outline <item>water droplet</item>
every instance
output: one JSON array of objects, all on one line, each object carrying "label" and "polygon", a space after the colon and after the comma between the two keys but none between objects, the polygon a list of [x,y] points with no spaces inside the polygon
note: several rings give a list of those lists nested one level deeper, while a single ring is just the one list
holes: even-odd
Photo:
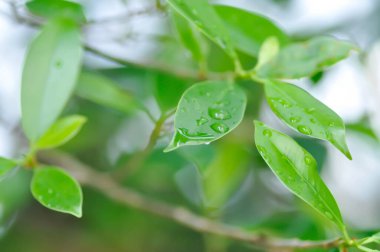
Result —
[{"label": "water droplet", "polygon": [[335,122],[331,122],[328,124],[330,127],[334,127],[335,126]]},{"label": "water droplet", "polygon": [[310,118],[310,122],[314,124],[316,123],[316,120],[314,118]]},{"label": "water droplet", "polygon": [[221,120],[226,120],[231,118],[231,114],[226,111],[221,109],[215,108],[209,108],[208,112],[210,117],[214,119]]},{"label": "water droplet", "polygon": [[310,114],[314,112],[315,110],[315,108],[308,108],[304,110],[306,111],[305,112]]},{"label": "water droplet", "polygon": [[311,157],[307,156],[306,157],[305,155],[304,160],[307,165],[309,165],[313,162],[312,161]]},{"label": "water droplet", "polygon": [[303,134],[307,135],[311,135],[312,132],[310,128],[309,127],[300,125],[300,126],[297,127],[298,131]]},{"label": "water droplet", "polygon": [[226,133],[229,129],[230,128],[226,125],[222,123],[215,123],[210,126],[212,130],[213,129],[215,132],[220,133]]},{"label": "water droplet", "polygon": [[186,108],[183,108],[179,111],[183,113],[187,112],[187,109]]},{"label": "water droplet", "polygon": [[206,142],[203,144],[208,145],[210,144],[210,142]]},{"label": "water droplet", "polygon": [[52,194],[53,192],[53,191],[50,187],[48,190],[48,194]]},{"label": "water droplet", "polygon": [[332,219],[333,219],[333,217],[331,213],[327,211],[326,210],[325,214],[327,218]]},{"label": "water droplet", "polygon": [[208,122],[208,119],[204,117],[202,117],[196,120],[197,126],[199,126],[203,125]]},{"label": "water droplet", "polygon": [[290,122],[294,124],[297,123],[301,121],[301,118],[299,117],[290,117]]},{"label": "water droplet", "polygon": [[268,129],[264,129],[266,130],[263,130],[263,135],[267,137],[271,137],[272,135],[272,131]]}]

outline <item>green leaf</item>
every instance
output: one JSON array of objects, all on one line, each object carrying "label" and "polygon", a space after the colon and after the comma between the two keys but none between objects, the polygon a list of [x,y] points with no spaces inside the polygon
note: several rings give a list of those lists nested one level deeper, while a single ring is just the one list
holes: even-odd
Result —
[{"label": "green leaf", "polygon": [[73,116],[68,116],[60,119],[56,121],[46,133],[36,142],[35,146],[37,149],[41,149],[54,148],[63,145],[77,135],[86,121],[87,120],[84,116],[76,115],[71,115]]},{"label": "green leaf", "polygon": [[207,0],[168,0],[168,2],[174,9],[176,11],[197,27],[207,36],[213,41],[226,51],[226,52],[231,58],[235,59],[237,58],[231,38],[229,33],[226,29],[223,22],[214,9],[208,2]]},{"label": "green leaf", "polygon": [[79,218],[82,216],[82,205],[83,197],[81,188],[77,181],[75,180],[63,170],[52,166],[40,167],[36,168],[31,184],[31,191],[35,199],[41,203],[44,206],[48,208],[59,212],[71,214]]},{"label": "green leaf", "polygon": [[308,41],[291,44],[280,51],[277,56],[257,70],[258,76],[263,78],[294,79],[313,75],[338,62],[348,57],[352,50],[357,48],[349,42],[340,41],[330,37],[317,37]]},{"label": "green leaf", "polygon": [[333,196],[318,174],[317,169],[317,164],[314,158],[304,149],[300,146],[290,137],[282,133],[268,127],[261,122],[255,121],[255,143],[260,154],[274,173],[289,190],[316,210],[322,215],[333,222],[343,231],[345,228],[340,211]]},{"label": "green leaf", "polygon": [[69,98],[74,88],[81,64],[83,50],[81,44],[80,32],[77,26],[71,21],[61,19],[57,19],[48,23],[36,39],[34,39],[29,49],[25,62],[22,79],[21,101],[22,115],[22,124],[25,132],[30,141],[34,142],[47,131],[57,118],[61,112]]},{"label": "green leaf", "polygon": [[375,243],[380,244],[380,232],[376,233],[369,237],[362,240],[364,241],[360,242],[360,244],[364,244]]},{"label": "green leaf", "polygon": [[260,68],[260,67],[268,62],[272,59],[278,54],[279,48],[279,42],[277,38],[275,37],[269,37],[269,38],[265,40],[260,49],[258,60],[258,62],[254,69],[256,69]]},{"label": "green leaf", "polygon": [[132,95],[128,92],[117,85],[116,83],[109,79],[98,74],[86,72],[85,73],[81,73],[76,90],[76,94],[80,97],[110,108],[117,110],[124,113],[129,114],[133,111],[138,107],[139,107],[138,103]]},{"label": "green leaf", "polygon": [[368,252],[380,252],[380,250],[372,249],[359,245],[359,246],[356,247],[361,251]]},{"label": "green leaf", "polygon": [[79,4],[74,2],[61,0],[33,0],[26,3],[26,6],[29,11],[35,15],[50,19],[58,17],[64,17],[79,23],[84,23],[86,20],[82,6]]},{"label": "green leaf", "polygon": [[245,10],[230,6],[216,5],[215,9],[219,15],[223,20],[224,24],[230,35],[233,45],[238,49],[252,56],[257,56],[262,43],[269,37],[276,37],[279,41],[280,46],[288,43],[289,39],[287,35],[271,21],[265,17],[255,13]]},{"label": "green leaf", "polygon": [[17,166],[17,162],[13,160],[8,159],[1,157],[0,158],[0,178],[7,174],[8,172]]},{"label": "green leaf", "polygon": [[193,59],[199,63],[203,63],[205,62],[205,58],[200,40],[201,39],[200,37],[189,22],[186,19],[175,12],[173,12],[172,15],[172,19],[179,36],[181,42],[188,51],[191,52]]},{"label": "green leaf", "polygon": [[265,92],[267,100],[273,112],[287,125],[300,133],[313,137],[329,141],[346,156],[351,160],[351,155],[347,146],[345,136],[345,126],[343,121],[335,112],[302,89],[294,85],[277,81],[267,81],[265,84]]},{"label": "green leaf", "polygon": [[171,142],[165,151],[171,151],[181,146],[188,145],[193,145],[206,144],[216,140],[222,137],[234,129],[242,121],[247,101],[245,94],[237,85],[231,84],[224,81],[205,81],[194,85],[185,91],[179,103],[175,117],[175,133]]}]

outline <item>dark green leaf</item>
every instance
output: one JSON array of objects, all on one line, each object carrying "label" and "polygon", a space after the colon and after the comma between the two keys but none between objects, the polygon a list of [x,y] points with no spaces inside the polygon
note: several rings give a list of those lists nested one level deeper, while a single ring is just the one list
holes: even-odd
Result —
[{"label": "dark green leaf", "polygon": [[304,149],[296,143],[293,139],[286,135],[270,128],[260,122],[255,121],[255,143],[260,154],[274,173],[291,192],[311,206],[321,214],[333,222],[343,231],[345,228],[340,211],[333,196],[318,174],[317,169],[317,164],[314,158]]},{"label": "dark green leaf", "polygon": [[168,0],[168,2],[177,12],[183,16],[189,21],[195,25],[206,35],[213,41],[226,51],[227,54],[236,60],[236,53],[228,31],[225,27],[223,22],[211,5],[209,4],[207,0]]},{"label": "dark green leaf", "polygon": [[253,56],[257,56],[261,45],[268,37],[276,37],[279,41],[280,46],[288,43],[289,39],[286,34],[271,21],[265,17],[253,12],[229,6],[216,5],[215,9],[219,15],[223,20],[226,27],[230,34],[233,45],[240,50]]},{"label": "dark green leaf", "polygon": [[31,190],[34,198],[47,208],[60,212],[71,214],[79,218],[82,216],[82,205],[83,197],[81,188],[77,181],[75,180],[63,170],[58,168],[48,166],[50,167],[42,167],[36,168],[31,184]]},{"label": "dark green leaf", "polygon": [[118,110],[127,114],[131,113],[134,110],[138,107],[137,102],[132,95],[125,90],[119,87],[111,80],[107,78],[97,74],[89,73],[82,73],[79,78],[78,83],[76,90],[77,95],[83,98],[102,105]]},{"label": "dark green leaf", "polygon": [[29,140],[33,142],[43,135],[57,118],[61,112],[70,96],[74,88],[80,68],[82,55],[83,52],[80,39],[80,32],[77,26],[71,21],[62,19],[58,19],[50,22],[45,26],[37,38],[33,40],[26,58],[22,79],[21,101],[22,115],[22,122],[24,130]]},{"label": "dark green leaf", "polygon": [[0,178],[7,174],[8,172],[17,166],[17,162],[16,162],[13,160],[8,159],[0,157]]},{"label": "dark green leaf", "polygon": [[338,149],[350,159],[351,159],[351,155],[347,146],[345,136],[345,126],[343,121],[336,113],[302,89],[294,85],[277,81],[267,81],[265,84],[265,91],[268,103],[275,114],[290,127],[305,135],[321,139],[327,140],[333,144]]},{"label": "dark green leaf", "polygon": [[77,135],[86,121],[85,117],[78,115],[67,116],[56,121],[46,133],[36,142],[35,146],[37,149],[41,149],[54,148],[63,145]]},{"label": "dark green leaf", "polygon": [[294,79],[304,77],[311,76],[338,62],[343,59],[347,58],[352,50],[357,48],[349,42],[340,41],[330,37],[317,37],[305,42],[295,43],[288,46],[281,50],[277,56],[257,70],[258,75],[263,78]]},{"label": "dark green leaf", "polygon": [[186,90],[179,103],[175,117],[175,133],[171,142],[165,150],[170,151],[184,145],[191,145],[206,144],[221,138],[232,130],[240,123],[243,118],[247,100],[244,92],[236,85],[222,81],[208,81],[196,84]]},{"label": "dark green leaf", "polygon": [[64,17],[70,19],[79,23],[84,23],[86,20],[83,10],[82,6],[79,4],[74,2],[61,0],[33,0],[26,3],[26,7],[27,7],[29,11],[35,15],[50,19],[58,17]]}]

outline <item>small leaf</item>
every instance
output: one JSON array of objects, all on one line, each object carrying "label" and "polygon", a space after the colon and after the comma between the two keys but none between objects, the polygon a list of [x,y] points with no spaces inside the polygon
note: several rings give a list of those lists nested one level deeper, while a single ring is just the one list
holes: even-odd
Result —
[{"label": "small leaf", "polygon": [[34,198],[44,206],[48,208],[59,212],[71,214],[79,218],[82,216],[82,203],[83,199],[81,187],[76,180],[75,180],[63,170],[58,168],[49,166],[50,167],[40,167],[35,170],[31,185],[31,190]]},{"label": "small leaf", "polygon": [[188,145],[193,145],[206,144],[216,140],[222,137],[234,129],[240,123],[243,118],[246,105],[246,97],[244,92],[236,85],[221,81],[206,81],[194,85],[185,91],[179,103],[175,117],[175,133],[171,142],[165,151],[171,151],[181,146]]},{"label": "small leaf", "polygon": [[25,132],[30,141],[34,142],[47,131],[57,118],[61,112],[73,91],[80,68],[82,55],[83,52],[80,39],[80,32],[76,24],[71,21],[62,19],[56,19],[47,24],[37,38],[33,40],[28,52],[23,70],[21,96],[22,120],[22,124]]},{"label": "small leaf", "polygon": [[211,5],[209,4],[207,0],[168,0],[168,2],[174,9],[176,11],[197,27],[207,36],[224,50],[231,58],[236,59],[237,57],[228,31],[226,30],[223,22]]},{"label": "small leaf", "polygon": [[273,112],[285,123],[290,127],[302,134],[329,141],[346,156],[351,160],[351,155],[347,146],[345,136],[345,126],[343,121],[335,112],[302,89],[294,85],[277,81],[267,81],[265,84],[265,92],[267,100]]},{"label": "small leaf", "polygon": [[223,20],[224,24],[230,35],[233,44],[237,49],[257,58],[262,43],[269,37],[276,37],[278,40],[280,45],[285,45],[290,41],[287,35],[271,21],[267,18],[256,13],[230,6],[216,5],[214,8]]},{"label": "small leaf", "polygon": [[200,40],[201,39],[200,37],[189,22],[186,19],[175,12],[173,12],[172,15],[172,19],[179,36],[181,42],[188,51],[191,52],[193,58],[196,62],[200,63],[205,62],[205,58]]},{"label": "small leaf", "polygon": [[63,145],[77,135],[86,121],[85,117],[78,115],[71,115],[73,116],[68,116],[60,119],[52,125],[50,129],[36,142],[35,146],[37,149],[41,149],[54,148]]},{"label": "small leaf", "polygon": [[380,252],[380,250],[372,249],[359,245],[359,246],[356,247],[361,251],[368,252]]},{"label": "small leaf", "polygon": [[294,79],[304,77],[311,76],[344,59],[347,58],[352,50],[356,49],[355,46],[347,42],[341,41],[328,37],[317,37],[305,42],[295,43],[288,46],[281,50],[276,57],[271,60],[258,69],[257,72],[258,76],[263,78]]},{"label": "small leaf", "polygon": [[91,73],[86,72],[81,74],[79,78],[78,83],[76,90],[76,94],[80,97],[110,108],[115,109],[124,113],[129,114],[138,107],[138,103],[131,94],[121,88],[115,83],[111,80],[107,78],[97,74]]},{"label": "small leaf", "polygon": [[279,42],[277,38],[275,37],[269,37],[269,38],[265,40],[260,49],[258,60],[258,62],[255,68],[256,69],[260,68],[260,67],[268,62],[272,59],[278,54],[279,48]]},{"label": "small leaf", "polygon": [[17,166],[17,162],[13,160],[8,159],[0,157],[0,178],[7,174],[8,172]]},{"label": "small leaf", "polygon": [[314,158],[304,149],[300,146],[290,137],[282,133],[268,127],[261,122],[255,121],[255,143],[260,154],[274,173],[291,192],[315,209],[322,215],[336,224],[341,230],[345,229],[341,214],[336,202],[333,196],[317,172],[317,164]]},{"label": "small leaf", "polygon": [[375,243],[380,244],[380,232],[376,233],[369,237],[364,239],[363,240],[360,244],[364,244]]},{"label": "small leaf", "polygon": [[84,23],[86,20],[82,6],[79,4],[74,2],[61,0],[33,0],[26,3],[26,6],[29,11],[35,15],[50,19],[52,18],[61,17],[67,18],[76,22],[80,23]]}]

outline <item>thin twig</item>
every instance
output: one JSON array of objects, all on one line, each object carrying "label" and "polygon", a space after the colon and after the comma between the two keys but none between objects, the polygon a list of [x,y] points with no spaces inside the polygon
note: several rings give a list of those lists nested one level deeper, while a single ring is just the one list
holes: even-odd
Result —
[{"label": "thin twig", "polygon": [[344,242],[339,238],[327,240],[315,241],[306,241],[295,239],[274,239],[261,234],[255,233],[236,227],[211,220],[193,213],[185,208],[171,205],[145,196],[127,187],[123,187],[113,180],[109,175],[98,172],[69,155],[61,152],[53,151],[39,153],[39,157],[42,162],[56,165],[67,169],[82,184],[88,186],[97,190],[111,199],[126,206],[135,208],[167,219],[174,221],[195,231],[217,235],[236,240],[250,243],[255,246],[274,249],[305,249],[322,248],[326,249],[339,247]]},{"label": "thin twig", "polygon": [[118,22],[127,20],[133,17],[149,14],[153,14],[157,13],[156,10],[155,5],[154,7],[150,7],[142,9],[137,10],[133,10],[127,11],[124,13],[119,14],[108,17],[94,19],[92,20],[88,20],[85,25],[101,25],[110,23],[114,22]]}]

